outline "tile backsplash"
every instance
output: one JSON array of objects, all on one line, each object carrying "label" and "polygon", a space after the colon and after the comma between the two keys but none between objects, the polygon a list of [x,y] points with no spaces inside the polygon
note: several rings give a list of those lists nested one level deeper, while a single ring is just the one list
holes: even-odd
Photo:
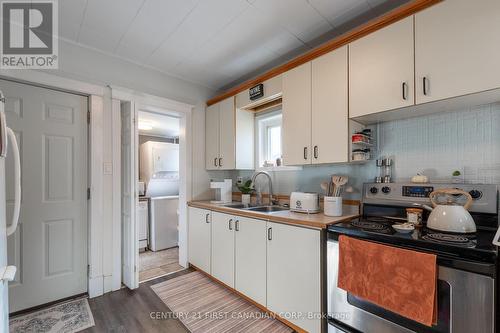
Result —
[{"label": "tile backsplash", "polygon": [[435,181],[445,181],[449,180],[454,170],[459,170],[465,182],[472,183],[500,183],[500,103],[494,103],[469,109],[443,113],[422,117],[383,123],[378,125],[378,143],[380,156],[392,156],[394,160],[394,177],[398,180],[406,180],[417,172],[422,172]]},{"label": "tile backsplash", "polygon": [[[470,183],[500,183],[500,102],[466,109],[382,123],[377,125],[377,140],[379,156],[390,157],[394,159],[393,178],[397,181],[409,181],[410,177],[421,171],[433,181],[450,181],[452,172],[456,169],[460,171],[465,182]],[[348,198],[359,198],[362,184],[373,180],[377,172],[374,160],[362,165],[354,164],[311,166],[305,166],[302,170],[271,172],[275,193],[288,194],[293,191],[306,191],[321,192],[320,183],[328,179],[332,173],[349,175],[350,179],[349,183],[354,189],[353,193],[344,196]],[[248,179],[254,173],[250,171],[227,171],[225,172],[210,172],[212,178],[231,177],[235,183],[238,176]],[[267,192],[267,185],[262,190]],[[265,181],[264,176],[261,181]]]}]

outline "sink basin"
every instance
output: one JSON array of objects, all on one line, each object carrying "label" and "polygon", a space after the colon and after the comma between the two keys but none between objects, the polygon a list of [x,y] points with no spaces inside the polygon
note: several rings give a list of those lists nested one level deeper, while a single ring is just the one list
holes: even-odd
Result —
[{"label": "sink basin", "polygon": [[226,204],[222,205],[222,206],[230,208],[240,209],[244,209],[249,208],[249,206],[241,203],[233,203],[229,204]]},{"label": "sink basin", "polygon": [[282,211],[286,211],[290,209],[288,208],[276,206],[261,206],[257,207],[248,208],[245,210],[251,211],[269,213]]}]

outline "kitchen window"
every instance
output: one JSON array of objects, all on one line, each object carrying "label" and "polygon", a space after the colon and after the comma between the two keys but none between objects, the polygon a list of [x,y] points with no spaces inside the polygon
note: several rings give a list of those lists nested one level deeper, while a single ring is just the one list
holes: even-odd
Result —
[{"label": "kitchen window", "polygon": [[256,128],[258,133],[256,133],[257,143],[256,142],[257,150],[257,168],[264,167],[270,167],[277,166],[276,160],[282,157],[282,142],[281,137],[282,117],[281,110],[277,110],[263,115],[256,116]]}]

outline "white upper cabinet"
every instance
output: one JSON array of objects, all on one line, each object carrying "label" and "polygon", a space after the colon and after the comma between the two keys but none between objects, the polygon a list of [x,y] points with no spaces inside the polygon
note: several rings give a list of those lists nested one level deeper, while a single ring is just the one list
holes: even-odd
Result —
[{"label": "white upper cabinet", "polygon": [[494,0],[471,1],[467,0],[448,0],[431,7],[415,15],[415,52],[416,92],[417,104],[488,90],[500,87],[500,1]]},{"label": "white upper cabinet", "polygon": [[283,74],[283,79],[282,124],[282,141],[283,161],[285,165],[299,165],[310,164],[312,155],[311,146],[311,62],[309,62],[294,68]]},{"label": "white upper cabinet", "polygon": [[247,89],[237,94],[235,98],[236,108],[239,109],[250,109],[278,98],[282,95],[282,75],[278,75],[262,82],[263,86],[264,94],[263,96],[255,100],[250,100],[249,90]]},{"label": "white upper cabinet", "polygon": [[219,129],[220,125],[219,114],[219,104],[214,104],[206,108],[206,113],[205,120],[206,126],[205,141],[206,149],[205,153],[206,161],[206,170],[214,170],[218,169],[219,149]]},{"label": "white upper cabinet", "polygon": [[236,138],[235,113],[234,96],[220,102],[220,128],[220,132],[219,168],[223,170],[230,170],[236,168]]},{"label": "white upper cabinet", "polygon": [[414,104],[414,48],[413,17],[409,17],[353,42],[349,46],[349,117],[356,117],[389,110],[396,109]]},{"label": "white upper cabinet", "polygon": [[[233,96],[206,108],[206,170],[213,170],[253,169],[254,163],[253,144],[254,146],[254,114],[250,111],[235,109],[235,100]],[[249,154],[249,146],[253,150]]]},{"label": "white upper cabinet", "polygon": [[312,61],[312,164],[329,163],[339,163],[348,161],[348,55],[347,45],[320,57]]}]

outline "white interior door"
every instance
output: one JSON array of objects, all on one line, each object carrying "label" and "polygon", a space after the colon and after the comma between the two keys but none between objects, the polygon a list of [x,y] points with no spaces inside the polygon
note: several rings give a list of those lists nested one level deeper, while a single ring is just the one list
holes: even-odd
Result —
[{"label": "white interior door", "polygon": [[122,104],[121,112],[122,116],[122,126],[121,130],[122,142],[122,239],[122,278],[123,282],[128,288],[133,289],[138,288],[139,284],[138,259],[138,247],[139,237],[137,223],[136,208],[138,204],[138,200],[136,186],[138,179],[138,138],[136,124],[137,115],[133,103],[127,102]]},{"label": "white interior door", "polygon": [[[87,293],[87,120],[88,101],[86,97],[9,81],[0,80],[0,88],[6,96],[6,113],[7,121],[17,137],[20,150],[23,189],[19,225],[16,232],[8,238],[8,263],[18,268],[16,279],[9,284],[9,295],[10,311],[14,312],[78,294]],[[7,220],[11,218],[14,202],[14,163],[11,153],[6,158],[6,186]]]}]

